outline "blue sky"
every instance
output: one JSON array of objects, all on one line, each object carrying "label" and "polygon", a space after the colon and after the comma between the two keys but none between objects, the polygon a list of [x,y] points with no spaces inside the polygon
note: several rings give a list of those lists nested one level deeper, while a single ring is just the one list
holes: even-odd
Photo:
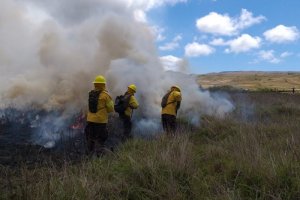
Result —
[{"label": "blue sky", "polygon": [[175,60],[184,58],[188,60],[190,67],[191,73],[204,73],[224,71],[300,71],[300,14],[299,10],[300,6],[300,1],[296,0],[187,0],[187,1],[159,7],[150,10],[147,14],[147,21],[159,30],[160,37],[156,42],[158,50],[160,56]]}]

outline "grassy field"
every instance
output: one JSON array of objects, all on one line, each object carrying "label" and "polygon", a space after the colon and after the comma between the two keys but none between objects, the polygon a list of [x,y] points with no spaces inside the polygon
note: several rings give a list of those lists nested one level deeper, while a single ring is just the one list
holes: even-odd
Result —
[{"label": "grassy field", "polygon": [[291,73],[285,72],[279,73],[249,72],[228,72],[224,73],[214,73],[210,74],[200,75],[198,81],[203,88],[218,87],[228,86],[241,89],[254,90],[263,90],[267,89],[280,90],[291,90],[291,88],[296,88],[300,93],[300,73]]},{"label": "grassy field", "polygon": [[0,165],[0,199],[157,199],[273,199],[300,199],[300,95],[295,95],[279,93],[264,93],[229,93],[231,100],[235,103],[236,109],[224,119],[202,116],[201,127],[192,127],[184,122],[176,137],[169,137],[162,135],[152,139],[133,139],[120,146],[114,153],[110,153],[101,158],[90,159],[84,158],[79,162],[73,163],[66,162],[62,165],[50,164],[43,166],[30,167],[25,165],[20,168],[11,168]]}]

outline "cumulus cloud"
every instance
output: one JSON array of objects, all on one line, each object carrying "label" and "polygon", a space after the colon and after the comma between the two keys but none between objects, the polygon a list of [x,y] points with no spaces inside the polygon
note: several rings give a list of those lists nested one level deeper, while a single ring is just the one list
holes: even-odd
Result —
[{"label": "cumulus cloud", "polygon": [[211,54],[215,52],[215,49],[208,45],[204,44],[200,44],[196,42],[192,42],[194,43],[190,43],[185,46],[185,54],[187,57],[191,57],[206,56]]},{"label": "cumulus cloud", "polygon": [[228,15],[222,15],[215,12],[212,12],[208,14],[208,15],[201,18],[196,21],[196,25],[199,31],[200,30],[202,32],[215,34],[222,35],[231,35],[236,34],[236,29],[231,19]]},{"label": "cumulus cloud", "polygon": [[187,72],[188,68],[188,61],[185,59],[181,58],[171,55],[166,55],[168,56],[164,56],[160,57],[160,62],[161,60],[162,65],[166,71],[170,70],[172,71],[183,72]]},{"label": "cumulus cloud", "polygon": [[236,23],[236,25],[237,29],[241,30],[249,27],[253,25],[258,24],[267,19],[264,16],[260,15],[256,17],[254,17],[252,12],[250,12],[246,9],[242,9],[241,14],[239,18]]},{"label": "cumulus cloud", "polygon": [[228,42],[225,42],[224,39],[220,38],[215,38],[217,39],[213,39],[210,43],[210,45],[217,46],[224,46],[228,45]]},{"label": "cumulus cloud", "polygon": [[244,34],[239,37],[235,39],[228,41],[227,44],[229,45],[229,49],[226,49],[225,52],[230,53],[232,52],[235,53],[247,52],[253,49],[256,49],[260,47],[261,45],[261,38],[259,37],[253,37],[247,34]]},{"label": "cumulus cloud", "polygon": [[264,50],[260,50],[258,54],[260,59],[275,64],[279,63],[281,60],[277,58],[276,57],[274,54],[274,50],[270,50],[266,51]]},{"label": "cumulus cloud", "polygon": [[264,16],[262,16],[254,17],[252,13],[245,9],[242,9],[240,16],[236,18],[232,17],[231,17],[227,14],[221,14],[214,12],[209,13],[209,14],[201,18],[197,19],[196,24],[198,30],[202,32],[209,33],[217,35],[221,35],[230,36],[238,34],[240,31],[253,25],[256,24],[260,23],[266,19]]},{"label": "cumulus cloud", "polygon": [[178,35],[174,37],[172,41],[163,45],[158,48],[163,51],[168,51],[173,50],[179,47],[179,41],[182,40],[182,36],[180,35]]},{"label": "cumulus cloud", "polygon": [[277,64],[281,62],[286,58],[293,55],[293,53],[291,52],[287,52],[287,51],[280,54],[276,54],[274,50],[262,50],[255,54],[259,57],[252,63],[257,63],[261,61],[265,61],[273,64]]},{"label": "cumulus cloud", "polygon": [[274,28],[266,31],[264,34],[265,39],[271,42],[276,43],[283,43],[292,42],[298,39],[300,35],[299,31],[296,26],[288,27],[283,25],[279,25]]}]

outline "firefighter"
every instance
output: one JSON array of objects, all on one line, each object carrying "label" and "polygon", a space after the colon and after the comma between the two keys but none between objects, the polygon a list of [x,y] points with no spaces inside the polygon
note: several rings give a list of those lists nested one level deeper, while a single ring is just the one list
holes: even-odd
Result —
[{"label": "firefighter", "polygon": [[124,141],[127,139],[132,138],[131,132],[132,128],[132,124],[131,120],[133,112],[133,109],[137,109],[139,105],[137,100],[134,96],[134,95],[137,91],[137,87],[133,84],[132,84],[130,85],[129,85],[127,90],[126,93],[122,96],[120,96],[124,99],[122,101],[124,106],[120,109],[119,116],[123,123],[123,133],[122,140]]},{"label": "firefighter", "polygon": [[108,121],[108,113],[114,112],[114,107],[113,102],[111,97],[106,89],[106,81],[104,76],[98,75],[93,82],[95,88],[89,92],[89,97],[88,101],[89,107],[87,115],[87,124],[85,129],[85,133],[87,144],[87,153],[90,155],[96,154],[98,156],[102,154],[104,149],[104,144],[108,137],[107,125]]},{"label": "firefighter", "polygon": [[171,87],[170,92],[169,90],[167,94],[165,94],[162,100],[161,107],[162,105],[162,112],[161,110],[162,117],[161,115],[163,130],[168,134],[173,134],[175,133],[177,124],[176,123],[176,118],[177,112],[180,107],[181,102],[182,98],[181,93],[181,89],[177,86],[175,85]]}]

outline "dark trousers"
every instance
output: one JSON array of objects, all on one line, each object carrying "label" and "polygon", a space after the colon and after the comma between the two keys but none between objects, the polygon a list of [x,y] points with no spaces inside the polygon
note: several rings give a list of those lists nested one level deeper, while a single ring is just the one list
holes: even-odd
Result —
[{"label": "dark trousers", "polygon": [[85,132],[87,147],[87,154],[89,154],[98,153],[96,147],[98,146],[100,147],[100,151],[103,151],[104,144],[108,137],[107,126],[106,128],[106,123],[99,123],[87,122],[87,124],[85,128]]},{"label": "dark trousers", "polygon": [[132,137],[131,133],[132,127],[131,117],[128,116],[124,114],[122,115],[120,115],[120,117],[123,123],[123,139],[127,139]]},{"label": "dark trousers", "polygon": [[162,114],[162,122],[163,130],[168,134],[174,134],[176,130],[177,125],[176,124],[176,116],[167,114]]}]

